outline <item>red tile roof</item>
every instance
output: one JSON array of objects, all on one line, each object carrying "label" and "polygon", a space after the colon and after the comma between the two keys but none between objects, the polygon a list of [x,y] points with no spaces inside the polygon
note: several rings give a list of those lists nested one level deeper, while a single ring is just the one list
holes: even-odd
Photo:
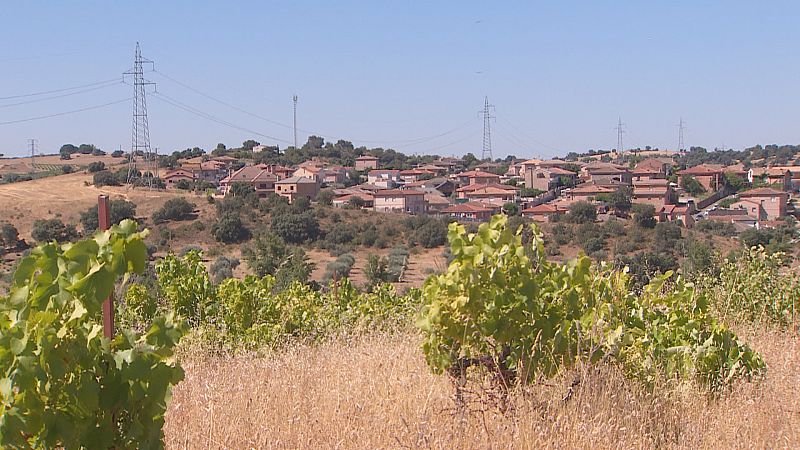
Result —
[{"label": "red tile roof", "polygon": [[409,196],[414,196],[418,195],[420,196],[424,196],[424,192],[411,189],[383,189],[385,190],[380,190],[375,193],[375,197],[386,197]]}]

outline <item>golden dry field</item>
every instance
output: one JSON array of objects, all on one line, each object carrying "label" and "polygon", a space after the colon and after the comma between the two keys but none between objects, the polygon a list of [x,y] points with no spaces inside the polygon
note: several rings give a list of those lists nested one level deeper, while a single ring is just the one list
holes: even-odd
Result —
[{"label": "golden dry field", "polygon": [[[651,395],[610,367],[572,371],[512,395],[512,408],[504,415],[475,389],[462,409],[455,406],[452,387],[446,377],[430,374],[419,347],[419,337],[412,334],[334,340],[319,346],[295,346],[272,354],[223,357],[190,353],[181,356],[187,378],[175,388],[165,427],[167,448],[181,449],[208,448],[339,448],[346,449],[413,448],[455,449],[468,448],[689,448],[800,448],[800,343],[794,334],[762,331],[742,334],[765,358],[770,367],[764,381],[743,384],[718,399],[710,399],[691,386],[669,391],[657,388]],[[577,374],[582,380],[568,401],[563,400]]]}]

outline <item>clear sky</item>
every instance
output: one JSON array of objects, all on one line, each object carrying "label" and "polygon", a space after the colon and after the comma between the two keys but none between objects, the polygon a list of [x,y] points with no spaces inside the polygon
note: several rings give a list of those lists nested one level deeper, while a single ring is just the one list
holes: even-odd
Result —
[{"label": "clear sky", "polygon": [[[626,125],[625,148],[649,145],[675,149],[679,117],[686,122],[686,146],[743,148],[757,143],[800,143],[797,108],[800,97],[799,2],[789,1],[526,1],[514,2],[440,1],[341,1],[261,2],[161,1],[3,2],[0,23],[0,154],[24,154],[28,138],[38,138],[40,151],[56,152],[62,143],[93,143],[105,149],[130,148],[131,101],[46,119],[12,123],[19,120],[88,108],[127,99],[134,89],[122,83],[87,85],[117,78],[132,65],[135,42],[140,41],[144,55],[155,61],[156,72],[147,74],[162,95],[256,135],[186,112],[152,95],[148,96],[151,143],[163,153],[196,145],[211,150],[219,141],[234,146],[249,138],[283,147],[293,140],[290,127],[276,125],[241,110],[287,125],[292,123],[292,94],[298,94],[298,127],[334,139],[345,138],[359,145],[391,147],[409,153],[463,154],[470,151],[480,156],[483,124],[478,115],[486,95],[496,108],[492,129],[494,156],[542,157],[616,147],[615,125],[619,116]],[[233,109],[188,89],[169,78],[239,108]],[[81,89],[36,96],[21,95],[77,86]],[[300,131],[300,143],[309,133]]]}]

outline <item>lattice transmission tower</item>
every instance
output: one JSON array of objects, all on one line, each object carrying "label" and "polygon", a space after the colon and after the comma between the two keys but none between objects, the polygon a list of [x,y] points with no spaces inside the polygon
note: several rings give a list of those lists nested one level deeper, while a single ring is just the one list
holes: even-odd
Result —
[{"label": "lattice transmission tower", "polygon": [[146,86],[156,84],[144,78],[144,66],[149,64],[152,71],[154,62],[142,57],[139,43],[137,41],[135,50],[134,67],[123,74],[134,77],[132,83],[134,88],[133,107],[132,139],[127,183],[130,184],[137,175],[137,158],[142,158],[142,162],[139,168],[148,186],[152,187],[158,163],[151,149],[146,100]]},{"label": "lattice transmission tower", "polygon": [[495,119],[495,116],[491,115],[491,110],[495,107],[489,103],[487,95],[485,98],[484,108],[477,113],[482,114],[484,122],[483,131],[483,137],[482,160],[487,160],[485,159],[493,160],[492,152],[491,133],[491,119]]},{"label": "lattice transmission tower", "polygon": [[626,132],[625,131],[625,124],[621,121],[621,117],[619,117],[617,126],[613,129],[617,132],[617,153],[622,154],[624,149],[623,140],[623,136]]},{"label": "lattice transmission tower", "polygon": [[685,127],[682,119],[681,117],[678,126],[679,133],[678,140],[678,149],[679,153],[685,152],[684,131]]}]

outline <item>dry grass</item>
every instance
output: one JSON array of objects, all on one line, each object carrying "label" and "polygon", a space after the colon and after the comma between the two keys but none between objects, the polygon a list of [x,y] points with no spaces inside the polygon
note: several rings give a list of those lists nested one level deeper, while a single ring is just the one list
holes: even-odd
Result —
[{"label": "dry grass", "polygon": [[176,387],[167,417],[166,442],[169,448],[540,448],[544,447],[619,448],[685,448],[800,447],[800,356],[796,335],[761,332],[750,339],[770,364],[770,373],[762,383],[743,385],[720,400],[709,400],[690,388],[669,395],[649,395],[610,368],[589,371],[567,404],[561,401],[575,373],[565,374],[546,386],[540,385],[512,397],[513,410],[505,415],[473,396],[464,410],[455,408],[448,379],[430,373],[423,360],[416,335],[376,336],[336,341],[316,346],[297,346],[266,357],[204,357],[200,355],[184,355],[185,381]]}]

